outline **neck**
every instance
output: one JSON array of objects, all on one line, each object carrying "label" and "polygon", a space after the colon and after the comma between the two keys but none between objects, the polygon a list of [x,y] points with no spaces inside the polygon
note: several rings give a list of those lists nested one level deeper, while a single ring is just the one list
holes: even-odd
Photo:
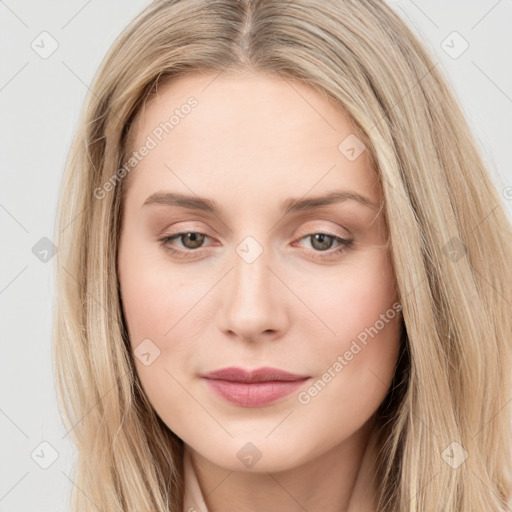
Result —
[{"label": "neck", "polygon": [[276,512],[284,510],[291,512],[302,512],[306,510],[324,510],[330,512],[376,512],[377,487],[374,480],[375,464],[378,447],[376,441],[377,429],[373,419],[353,435],[327,452],[296,467],[274,473],[234,472],[217,466],[186,445],[199,485],[209,512],[227,512],[243,510],[247,512],[255,512],[263,510],[267,512]]}]

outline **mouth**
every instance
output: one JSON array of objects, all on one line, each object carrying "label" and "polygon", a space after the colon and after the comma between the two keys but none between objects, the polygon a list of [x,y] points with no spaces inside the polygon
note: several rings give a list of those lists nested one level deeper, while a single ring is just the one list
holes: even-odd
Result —
[{"label": "mouth", "polygon": [[233,404],[246,407],[256,407],[271,404],[288,395],[300,387],[310,377],[305,375],[299,375],[275,368],[266,367],[253,370],[246,370],[235,367],[229,367],[202,375],[211,390],[219,396]]}]

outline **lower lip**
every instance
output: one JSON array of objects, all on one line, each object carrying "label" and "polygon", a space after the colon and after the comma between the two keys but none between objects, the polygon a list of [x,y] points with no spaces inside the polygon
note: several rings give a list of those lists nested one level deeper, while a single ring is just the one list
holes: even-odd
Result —
[{"label": "lower lip", "polygon": [[213,391],[228,401],[237,405],[247,407],[254,407],[266,405],[274,402],[298,389],[307,379],[295,381],[280,381],[249,383],[236,382],[213,379],[206,379],[207,383]]}]

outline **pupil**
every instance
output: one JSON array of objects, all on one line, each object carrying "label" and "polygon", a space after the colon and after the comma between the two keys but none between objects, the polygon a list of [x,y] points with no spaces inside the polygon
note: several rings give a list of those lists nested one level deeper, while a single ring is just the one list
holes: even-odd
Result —
[{"label": "pupil", "polygon": [[189,243],[192,245],[188,247],[190,248],[196,248],[201,244],[202,240],[202,235],[199,234],[194,232],[191,232],[186,234],[186,238],[189,240],[185,243]]},{"label": "pupil", "polygon": [[320,242],[320,247],[316,248],[323,249],[329,249],[331,244],[329,241],[331,235],[321,234],[322,233],[314,235],[314,240]]}]

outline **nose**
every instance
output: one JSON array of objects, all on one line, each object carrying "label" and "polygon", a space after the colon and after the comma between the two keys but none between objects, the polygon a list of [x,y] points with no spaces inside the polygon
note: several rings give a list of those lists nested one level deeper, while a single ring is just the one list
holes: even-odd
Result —
[{"label": "nose", "polygon": [[265,250],[251,263],[235,252],[232,259],[233,267],[220,291],[222,296],[218,319],[218,327],[226,335],[247,341],[269,340],[281,337],[286,330],[288,323],[285,297],[285,286],[276,276],[276,271],[270,267],[267,252]]}]

